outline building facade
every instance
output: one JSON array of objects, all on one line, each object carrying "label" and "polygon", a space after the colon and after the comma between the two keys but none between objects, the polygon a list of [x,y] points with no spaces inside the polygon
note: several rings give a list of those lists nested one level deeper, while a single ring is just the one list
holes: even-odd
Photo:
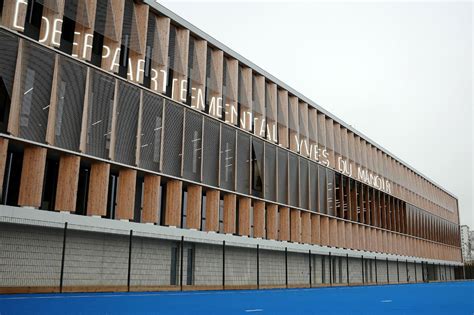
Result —
[{"label": "building facade", "polygon": [[472,237],[472,231],[469,230],[469,226],[465,225],[461,225],[460,228],[460,233],[462,256],[464,262],[470,262],[472,258],[471,254],[472,248],[471,235]]},{"label": "building facade", "polygon": [[112,0],[3,0],[1,7],[1,90],[0,159],[2,255],[0,289],[7,291],[65,291],[180,288],[228,288],[296,286],[375,282],[379,283],[454,279],[454,268],[461,263],[458,203],[456,197],[324,109],[154,1]]}]

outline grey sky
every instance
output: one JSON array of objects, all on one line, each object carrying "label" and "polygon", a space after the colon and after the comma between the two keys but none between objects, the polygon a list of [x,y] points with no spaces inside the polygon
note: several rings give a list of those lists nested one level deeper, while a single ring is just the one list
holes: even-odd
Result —
[{"label": "grey sky", "polygon": [[316,102],[455,194],[459,199],[461,222],[474,228],[473,189],[474,166],[473,157],[473,120],[473,6],[472,2],[382,2],[298,2],[197,2],[161,1],[161,3],[199,28]]}]

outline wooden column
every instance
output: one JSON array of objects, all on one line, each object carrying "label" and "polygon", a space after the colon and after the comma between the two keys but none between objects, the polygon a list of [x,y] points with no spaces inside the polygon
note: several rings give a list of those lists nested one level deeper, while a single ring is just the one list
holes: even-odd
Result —
[{"label": "wooden column", "polygon": [[278,205],[269,204],[267,205],[266,214],[266,238],[272,240],[277,240],[278,238],[278,225],[277,227],[278,221]]},{"label": "wooden column", "polygon": [[210,231],[219,232],[219,211],[220,191],[210,189],[206,191],[206,223],[205,230]]},{"label": "wooden column", "polygon": [[321,240],[320,231],[321,229],[320,224],[320,220],[321,218],[319,214],[312,214],[311,217],[311,243],[314,244],[321,244]]},{"label": "wooden column", "polygon": [[320,221],[321,233],[320,231],[321,245],[325,246],[329,246],[329,217],[323,216],[321,216]]},{"label": "wooden column", "polygon": [[303,243],[310,244],[312,239],[312,230],[311,213],[309,212],[302,212],[301,215],[301,242]]},{"label": "wooden column", "polygon": [[236,233],[236,195],[228,193],[227,192],[224,196],[224,219],[223,217],[224,225],[224,233],[232,234]]},{"label": "wooden column", "polygon": [[280,207],[279,211],[280,219],[280,231],[279,240],[284,241],[288,241],[290,238],[290,219],[289,208],[285,207]]},{"label": "wooden column", "polygon": [[343,248],[345,247],[345,230],[344,221],[340,220],[337,221],[338,243],[338,247]]},{"label": "wooden column", "polygon": [[107,212],[107,202],[108,190],[109,178],[110,164],[102,162],[96,162],[91,165],[88,194],[87,211],[87,215],[92,216],[105,216]]},{"label": "wooden column", "polygon": [[24,151],[21,176],[18,203],[21,206],[25,206],[39,208],[41,205],[42,193],[46,159],[47,149],[35,146],[25,146]]},{"label": "wooden column", "polygon": [[26,0],[20,1],[22,0],[17,0],[13,1],[3,1],[3,8],[1,24],[11,29],[19,31],[24,31],[24,28],[27,12],[28,1]]},{"label": "wooden column", "polygon": [[352,224],[349,222],[344,222],[345,230],[345,247],[350,249],[351,248],[353,247],[352,240]]},{"label": "wooden column", "polygon": [[60,157],[55,204],[55,210],[64,211],[75,212],[78,187],[80,163],[80,157],[73,155],[65,154]]},{"label": "wooden column", "polygon": [[164,217],[165,215],[164,221],[164,225],[178,227],[181,225],[182,194],[182,182],[178,180],[169,180],[166,185],[166,203]]},{"label": "wooden column", "polygon": [[253,237],[258,238],[263,238],[265,235],[265,202],[261,201],[254,201],[253,212],[253,222],[254,228],[253,232]]},{"label": "wooden column", "polygon": [[7,197],[3,195],[3,185],[4,179],[5,169],[7,158],[8,146],[9,140],[5,138],[0,137],[0,201],[3,201],[1,200]]},{"label": "wooden column", "polygon": [[160,187],[161,177],[153,174],[147,174],[144,178],[144,183],[143,204],[141,222],[148,223],[159,223],[160,217],[159,218],[160,208]]},{"label": "wooden column", "polygon": [[250,213],[251,199],[246,197],[239,197],[239,209],[238,207],[239,215],[238,230],[238,234],[242,236],[249,236],[250,234]]},{"label": "wooden column", "polygon": [[360,240],[359,225],[355,223],[353,223],[352,226],[352,247],[355,249],[361,249],[360,244]]},{"label": "wooden column", "polygon": [[115,214],[115,219],[126,220],[133,220],[134,216],[136,181],[137,171],[133,169],[124,168],[119,171],[118,185],[117,198],[117,204]]},{"label": "wooden column", "polygon": [[329,230],[330,234],[329,241],[329,245],[333,247],[338,247],[338,231],[337,226],[338,228],[337,219],[333,218],[329,218]]},{"label": "wooden column", "polygon": [[301,221],[300,210],[295,209],[291,209],[290,212],[290,240],[293,242],[301,242]]},{"label": "wooden column", "polygon": [[186,216],[186,228],[200,230],[201,226],[201,219],[202,197],[202,186],[198,185],[189,185],[187,188],[187,193]]}]

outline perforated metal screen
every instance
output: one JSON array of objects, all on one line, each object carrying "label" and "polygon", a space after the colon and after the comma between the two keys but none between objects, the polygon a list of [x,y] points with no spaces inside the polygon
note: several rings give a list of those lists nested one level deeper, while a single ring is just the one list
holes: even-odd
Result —
[{"label": "perforated metal screen", "polygon": [[170,175],[177,176],[181,176],[182,150],[183,124],[184,110],[182,106],[167,100],[165,101],[164,134],[163,159],[163,172]]},{"label": "perforated metal screen", "polygon": [[59,61],[57,95],[56,106],[55,145],[67,149],[75,151],[79,149],[83,109],[85,95],[86,73],[86,67],[68,58],[60,57]]},{"label": "perforated metal screen", "polygon": [[318,182],[318,166],[315,162],[310,162],[310,209],[315,212],[317,212],[318,208],[318,191],[319,193],[318,187],[319,189]]},{"label": "perforated metal screen", "polygon": [[235,165],[235,146],[236,132],[234,128],[229,127],[224,124],[222,125],[221,136],[220,161],[220,187],[231,190],[235,189],[235,179],[234,175]]},{"label": "perforated metal screen", "polygon": [[298,206],[299,197],[298,182],[299,184],[298,177],[298,158],[297,154],[289,153],[289,204],[292,206]]},{"label": "perforated metal screen", "polygon": [[265,185],[265,198],[276,202],[276,148],[273,144],[265,143],[265,181],[264,179]]},{"label": "perforated metal screen", "polygon": [[308,188],[309,170],[308,161],[305,159],[300,157],[299,160],[299,192],[301,197],[300,198],[300,207],[307,209],[309,209],[309,186]]},{"label": "perforated metal screen", "polygon": [[3,31],[0,31],[0,42],[2,43],[0,63],[0,94],[2,106],[0,115],[0,131],[6,131],[8,117],[11,100],[17,54],[18,44],[18,38]]},{"label": "perforated metal screen", "polygon": [[217,122],[209,118],[204,118],[204,134],[203,149],[204,153],[203,166],[203,182],[210,185],[218,186],[219,154],[220,124]]},{"label": "perforated metal screen", "polygon": [[278,160],[278,170],[277,168],[278,176],[278,202],[283,203],[288,203],[288,152],[280,148],[277,148]]},{"label": "perforated metal screen", "polygon": [[183,176],[188,179],[199,182],[201,181],[201,172],[202,140],[203,116],[190,110],[186,110],[185,128],[185,132]]},{"label": "perforated metal screen", "polygon": [[148,92],[143,92],[143,99],[141,131],[140,158],[140,167],[155,171],[159,171],[160,167],[161,146],[162,130],[163,107],[164,99],[161,97]]},{"label": "perforated metal screen", "polygon": [[237,192],[249,194],[250,184],[250,136],[242,132],[237,132]]}]

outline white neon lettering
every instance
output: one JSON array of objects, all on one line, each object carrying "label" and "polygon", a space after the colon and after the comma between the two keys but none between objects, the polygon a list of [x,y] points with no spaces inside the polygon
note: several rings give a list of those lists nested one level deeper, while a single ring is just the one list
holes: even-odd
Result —
[{"label": "white neon lettering", "polygon": [[46,28],[44,35],[44,37],[39,39],[40,44],[41,43],[46,42],[47,39],[49,35],[49,20],[45,17],[43,15],[42,20],[45,21],[45,30]]},{"label": "white neon lettering", "polygon": [[14,18],[13,23],[13,27],[21,31],[24,31],[24,27],[20,25],[18,25],[18,21],[19,11],[20,4],[22,4],[27,5],[27,1],[23,0],[17,0],[15,7]]},{"label": "white neon lettering", "polygon": [[[51,41],[52,45],[60,47],[60,41],[61,29],[63,21],[62,19],[55,19],[53,25],[53,32]],[[59,35],[59,37],[56,36]]]}]

